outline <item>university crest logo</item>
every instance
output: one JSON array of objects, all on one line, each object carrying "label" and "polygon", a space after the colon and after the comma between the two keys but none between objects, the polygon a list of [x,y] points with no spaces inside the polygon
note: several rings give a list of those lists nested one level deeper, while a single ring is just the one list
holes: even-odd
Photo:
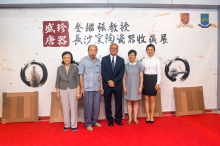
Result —
[{"label": "university crest logo", "polygon": [[193,28],[193,24],[192,26],[189,22],[190,18],[190,14],[188,13],[180,13],[180,24],[176,26],[177,28],[184,27],[188,27]]},{"label": "university crest logo", "polygon": [[201,14],[201,24],[198,24],[198,26],[200,26],[202,28],[207,28],[212,25],[209,23],[209,14]]}]

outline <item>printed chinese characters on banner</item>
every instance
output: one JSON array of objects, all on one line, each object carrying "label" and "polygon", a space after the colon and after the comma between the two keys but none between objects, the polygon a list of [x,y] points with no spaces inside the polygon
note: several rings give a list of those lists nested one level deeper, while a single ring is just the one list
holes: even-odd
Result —
[{"label": "printed chinese characters on banner", "polygon": [[[88,45],[89,43],[102,44],[112,43],[125,44],[127,43],[130,44],[138,43],[136,44],[148,43],[152,44],[153,43],[157,44],[157,40],[156,37],[158,37],[154,34],[147,36],[143,34],[135,34],[134,32],[130,32],[130,28],[131,26],[127,23],[129,22],[122,22],[119,24],[112,22],[108,25],[105,24],[105,22],[102,22],[95,24],[93,22],[89,22],[85,24],[85,26],[78,22],[75,23],[74,28],[75,35],[71,42],[73,42],[75,46],[76,45]],[[49,47],[47,46],[56,47],[65,46],[69,46],[70,39],[69,38],[69,25],[68,21],[44,21],[43,24],[43,35],[44,33],[43,39],[44,47]],[[167,34],[160,34],[161,36],[161,41],[158,43],[162,43],[164,44],[168,43],[167,40]],[[92,33],[97,31],[97,34]]]},{"label": "printed chinese characters on banner", "polygon": [[68,28],[69,30],[69,25],[68,21],[43,21],[43,46],[46,47],[50,46],[53,47],[69,46],[69,35]]},{"label": "printed chinese characters on banner", "polygon": [[[120,44],[131,43],[131,44],[138,43],[138,44],[145,43],[153,43],[157,44],[156,40],[156,36],[155,34],[149,35],[149,41],[147,41],[147,39],[145,35],[143,34],[136,34],[132,33],[131,34],[129,29],[130,25],[129,26],[128,22],[121,22],[119,26],[115,23],[111,22],[108,27],[105,23],[106,22],[98,23],[96,27],[94,23],[86,23],[85,27],[83,26],[78,22],[77,21],[74,29],[76,34],[74,39],[72,42],[76,45],[82,44],[87,45],[92,41],[93,42],[95,42],[95,44],[99,44],[116,43]],[[161,40],[160,42],[164,44],[168,43],[166,38],[167,34],[161,34]],[[98,33],[99,34],[92,35],[87,33],[93,32],[97,31]],[[130,33],[127,36],[125,36],[124,32]],[[82,32],[87,34],[82,35]]]}]

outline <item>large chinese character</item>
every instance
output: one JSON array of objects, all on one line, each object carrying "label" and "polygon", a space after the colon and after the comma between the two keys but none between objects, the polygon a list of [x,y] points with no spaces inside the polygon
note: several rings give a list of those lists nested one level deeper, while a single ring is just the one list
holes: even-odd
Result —
[{"label": "large chinese character", "polygon": [[108,30],[110,30],[112,32],[118,32],[116,23],[112,23],[111,21],[111,23]]},{"label": "large chinese character", "polygon": [[129,26],[127,22],[124,23],[124,25],[122,21],[120,26],[122,26],[120,28],[122,32],[125,31],[129,31],[128,28]]},{"label": "large chinese character", "polygon": [[61,45],[66,45],[67,41],[65,40],[66,38],[66,36],[58,36],[58,44]]},{"label": "large chinese character", "polygon": [[90,35],[87,37],[86,35],[84,39],[84,44],[88,45],[90,42],[92,38],[92,36]]},{"label": "large chinese character", "polygon": [[128,40],[129,38],[128,43],[134,43],[135,41],[135,37],[133,33],[132,35],[128,35]]},{"label": "large chinese character", "polygon": [[65,28],[66,28],[68,27],[63,24],[63,23],[61,24],[57,24],[57,31],[59,32],[61,29],[61,33],[65,32]]},{"label": "large chinese character", "polygon": [[54,31],[53,26],[54,24],[53,23],[49,23],[46,27],[45,29],[45,33],[52,32],[56,33],[55,32],[55,29]]},{"label": "large chinese character", "polygon": [[54,36],[49,35],[46,39],[46,41],[45,46],[46,44],[53,45],[54,43],[54,39],[55,41]]},{"label": "large chinese character", "polygon": [[86,28],[86,32],[89,31],[90,32],[94,31],[94,23],[87,23],[85,30]]},{"label": "large chinese character", "polygon": [[81,30],[79,30],[84,28],[80,26],[82,25],[80,24],[77,22],[77,23],[74,30],[76,30],[76,32],[81,32]]},{"label": "large chinese character", "polygon": [[99,39],[98,40],[96,43],[98,44],[102,43],[103,44],[102,40],[101,42],[101,37],[104,36],[98,33],[99,34],[94,36]]},{"label": "large chinese character", "polygon": [[125,40],[125,38],[123,34],[119,34],[121,35],[117,37],[118,43],[122,43],[125,44],[124,38]]},{"label": "large chinese character", "polygon": [[137,40],[139,44],[142,43],[146,43],[145,39],[144,41],[145,36],[142,35],[144,34],[140,35],[140,33],[137,37]]},{"label": "large chinese character", "polygon": [[104,23],[99,23],[99,26],[96,28],[100,31],[98,32],[102,31],[106,31],[105,27],[105,23],[103,22]]},{"label": "large chinese character", "polygon": [[79,44],[78,43],[82,44],[81,39],[79,36],[79,33],[78,35],[77,33],[76,38],[73,42],[75,42],[75,45]]},{"label": "large chinese character", "polygon": [[163,44],[168,43],[167,41],[166,34],[161,34],[161,39],[160,43],[162,40]]},{"label": "large chinese character", "polygon": [[154,34],[153,34],[151,35],[150,36],[149,41],[151,45],[154,41],[157,45],[156,39]]},{"label": "large chinese character", "polygon": [[105,43],[110,42],[110,43],[114,43],[115,40],[115,36],[110,33],[110,35],[106,34],[105,37]]}]

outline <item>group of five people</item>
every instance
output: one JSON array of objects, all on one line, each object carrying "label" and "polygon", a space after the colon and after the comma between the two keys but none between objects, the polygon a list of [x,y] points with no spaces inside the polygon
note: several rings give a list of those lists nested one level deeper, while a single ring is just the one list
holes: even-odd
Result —
[{"label": "group of five people", "polygon": [[[109,47],[110,54],[104,57],[100,61],[96,56],[98,49],[96,45],[88,45],[88,55],[81,59],[78,67],[74,64],[73,57],[70,52],[64,52],[62,55],[62,65],[58,67],[57,72],[56,82],[55,84],[57,99],[61,101],[64,119],[64,131],[68,131],[71,127],[73,131],[77,131],[77,108],[78,100],[83,97],[84,111],[84,121],[86,129],[93,132],[93,126],[101,127],[102,125],[98,122],[98,118],[100,109],[101,95],[104,95],[105,111],[109,126],[113,126],[115,121],[119,125],[123,125],[122,120],[122,95],[124,92],[124,98],[127,102],[128,114],[129,118],[127,122],[128,124],[132,124],[132,106],[134,113],[134,123],[138,124],[139,122],[137,118],[138,108],[138,102],[141,98],[143,93],[145,99],[146,115],[147,116],[146,123],[154,123],[155,97],[159,88],[161,78],[160,71],[160,61],[154,56],[155,50],[155,45],[150,44],[146,47],[147,57],[143,59],[141,63],[136,62],[137,51],[131,49],[128,53],[129,63],[125,64],[124,59],[117,55],[119,48],[117,44],[113,43]],[[114,95],[115,101],[115,115],[113,119],[111,105],[112,94]],[[150,101],[151,106],[148,106]],[[149,108],[151,107],[151,114]]]}]

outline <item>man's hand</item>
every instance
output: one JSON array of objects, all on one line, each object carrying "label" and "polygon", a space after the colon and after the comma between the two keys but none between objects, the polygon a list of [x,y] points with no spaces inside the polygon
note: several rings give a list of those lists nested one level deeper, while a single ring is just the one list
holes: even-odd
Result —
[{"label": "man's hand", "polygon": [[104,94],[104,90],[102,86],[100,88],[100,94],[103,95]]},{"label": "man's hand", "polygon": [[127,89],[125,87],[123,90],[124,94],[127,94]]},{"label": "man's hand", "polygon": [[115,87],[115,85],[113,81],[111,79],[110,81],[109,79],[108,84],[110,87]]}]

